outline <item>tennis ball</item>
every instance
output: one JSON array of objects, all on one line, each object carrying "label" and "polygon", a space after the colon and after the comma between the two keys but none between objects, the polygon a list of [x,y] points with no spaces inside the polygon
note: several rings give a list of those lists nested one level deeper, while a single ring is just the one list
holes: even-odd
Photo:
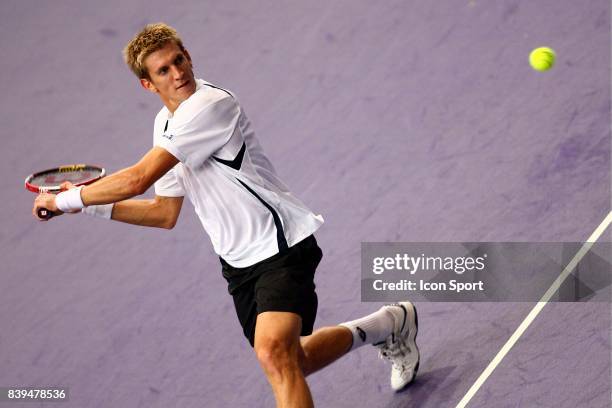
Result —
[{"label": "tennis ball", "polygon": [[546,71],[552,68],[555,62],[556,55],[553,49],[546,47],[540,47],[535,49],[530,53],[529,57],[529,61],[532,68],[537,71]]}]

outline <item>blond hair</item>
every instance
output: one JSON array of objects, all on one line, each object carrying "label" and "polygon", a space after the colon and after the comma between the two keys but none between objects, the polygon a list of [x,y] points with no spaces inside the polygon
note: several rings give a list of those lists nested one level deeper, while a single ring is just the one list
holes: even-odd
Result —
[{"label": "blond hair", "polygon": [[150,79],[147,69],[144,64],[145,58],[154,52],[164,47],[168,41],[172,41],[176,43],[181,50],[185,50],[181,40],[176,30],[164,23],[147,24],[124,48],[123,53],[125,61],[134,74],[139,78],[145,78]]}]

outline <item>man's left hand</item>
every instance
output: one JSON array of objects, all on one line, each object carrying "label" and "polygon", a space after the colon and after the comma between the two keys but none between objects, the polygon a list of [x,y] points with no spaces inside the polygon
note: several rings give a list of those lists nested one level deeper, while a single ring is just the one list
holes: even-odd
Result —
[{"label": "man's left hand", "polygon": [[34,217],[41,221],[47,221],[47,219],[43,219],[38,217],[38,209],[45,209],[54,213],[55,216],[63,214],[63,212],[58,209],[55,203],[55,195],[47,193],[41,193],[35,199],[33,208],[32,213]]}]

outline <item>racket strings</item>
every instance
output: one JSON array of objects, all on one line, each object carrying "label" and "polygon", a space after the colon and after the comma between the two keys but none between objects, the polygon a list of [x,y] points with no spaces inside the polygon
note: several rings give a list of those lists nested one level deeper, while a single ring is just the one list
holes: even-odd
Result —
[{"label": "racket strings", "polygon": [[105,176],[105,170],[101,167],[79,164],[81,165],[69,165],[47,170],[30,175],[25,181],[26,189],[35,192],[59,192],[62,183],[69,182],[77,186],[82,185],[89,184]]},{"label": "racket strings", "polygon": [[79,171],[75,172],[52,172],[43,174],[33,177],[30,183],[41,187],[45,187],[57,185],[67,181],[76,184],[86,181],[99,176],[101,172],[83,171]]}]

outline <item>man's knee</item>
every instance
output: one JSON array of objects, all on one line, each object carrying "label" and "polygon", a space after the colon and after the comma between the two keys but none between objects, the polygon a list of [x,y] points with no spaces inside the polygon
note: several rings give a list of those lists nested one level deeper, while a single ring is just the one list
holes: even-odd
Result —
[{"label": "man's knee", "polygon": [[271,337],[264,337],[255,342],[255,350],[258,361],[268,376],[279,377],[283,377],[288,372],[300,369],[299,360],[299,343],[291,339],[287,339]]}]

